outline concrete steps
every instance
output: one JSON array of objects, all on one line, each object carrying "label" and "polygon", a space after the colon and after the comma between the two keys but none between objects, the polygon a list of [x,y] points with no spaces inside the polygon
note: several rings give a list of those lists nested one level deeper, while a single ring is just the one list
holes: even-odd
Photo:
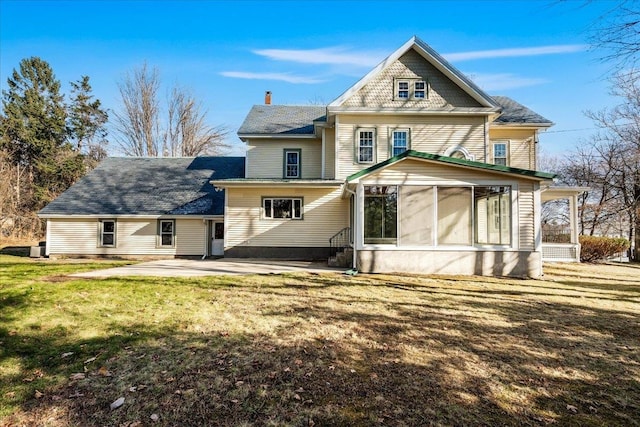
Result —
[{"label": "concrete steps", "polygon": [[339,252],[334,256],[329,258],[328,263],[329,267],[343,267],[347,268],[352,267],[353,254],[353,250],[350,248],[345,248],[343,251]]}]

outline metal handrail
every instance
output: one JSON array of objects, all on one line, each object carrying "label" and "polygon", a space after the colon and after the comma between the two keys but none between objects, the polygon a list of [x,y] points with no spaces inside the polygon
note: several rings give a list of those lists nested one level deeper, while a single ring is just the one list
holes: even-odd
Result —
[{"label": "metal handrail", "polygon": [[351,234],[350,231],[350,227],[345,227],[334,235],[329,239],[330,251],[329,257],[333,257],[336,256],[338,252],[342,252],[346,248],[350,247],[350,238]]}]

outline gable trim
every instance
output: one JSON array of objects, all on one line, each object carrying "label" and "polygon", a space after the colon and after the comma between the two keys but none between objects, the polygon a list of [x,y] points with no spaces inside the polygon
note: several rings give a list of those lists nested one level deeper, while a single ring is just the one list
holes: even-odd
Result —
[{"label": "gable trim", "polygon": [[329,105],[329,108],[342,106],[343,103],[356,93],[376,76],[411,49],[415,50],[425,59],[456,84],[464,91],[479,103],[485,107],[499,109],[499,105],[495,101],[428,45],[415,35],[398,49],[385,59],[366,75]]},{"label": "gable trim", "polygon": [[347,183],[352,182],[361,178],[405,159],[413,159],[431,161],[455,166],[500,173],[523,178],[538,180],[552,180],[557,175],[550,173],[537,171],[497,165],[461,159],[440,155],[408,150],[396,156],[353,174],[346,178]]}]

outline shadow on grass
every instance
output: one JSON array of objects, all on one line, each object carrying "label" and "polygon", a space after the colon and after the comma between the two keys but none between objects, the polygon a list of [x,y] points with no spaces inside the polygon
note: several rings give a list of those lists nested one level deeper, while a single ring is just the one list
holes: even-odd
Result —
[{"label": "shadow on grass", "polygon": [[21,257],[29,257],[30,253],[30,247],[28,246],[7,246],[0,248],[0,254],[5,255],[9,255]]},{"label": "shadow on grass", "polygon": [[[8,423],[52,421],[50,425],[128,425],[138,421],[147,424],[152,414],[159,415],[158,425],[375,425],[637,425],[640,412],[640,323],[637,314],[583,304],[548,302],[546,293],[491,289],[477,289],[482,280],[452,288],[425,279],[423,284],[397,279],[391,282],[374,277],[351,278],[334,275],[285,275],[266,278],[138,279],[129,278],[100,282],[118,284],[124,289],[154,282],[158,293],[179,286],[211,290],[211,297],[229,304],[224,316],[248,308],[253,320],[278,320],[270,333],[231,331],[208,323],[203,333],[165,324],[123,324],[113,320],[106,329],[110,332],[102,338],[80,339],[70,330],[48,331],[33,330],[20,336],[0,330],[0,341],[4,341],[6,356],[22,359],[22,372],[1,380],[10,384],[20,384],[24,375],[41,369],[44,377],[30,381],[28,392],[33,394],[37,385],[45,396],[25,400],[22,413],[8,418]],[[110,410],[110,403],[123,396],[126,402],[120,409]],[[244,306],[234,305],[223,297],[235,295]],[[72,372],[84,372],[85,378],[69,380]],[[19,317],[21,299],[10,315]]]}]

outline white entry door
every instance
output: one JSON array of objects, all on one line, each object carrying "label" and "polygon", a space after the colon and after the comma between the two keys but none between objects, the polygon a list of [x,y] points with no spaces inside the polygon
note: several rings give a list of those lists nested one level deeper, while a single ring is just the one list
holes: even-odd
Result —
[{"label": "white entry door", "polygon": [[224,256],[224,222],[212,222],[211,245],[211,256]]}]

